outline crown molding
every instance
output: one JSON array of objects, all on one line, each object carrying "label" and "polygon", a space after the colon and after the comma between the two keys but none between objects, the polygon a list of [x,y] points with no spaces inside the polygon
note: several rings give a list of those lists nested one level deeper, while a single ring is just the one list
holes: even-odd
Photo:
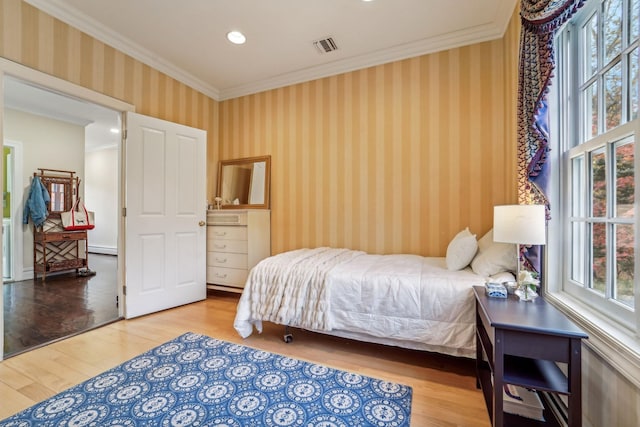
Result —
[{"label": "crown molding", "polygon": [[24,0],[25,2],[83,32],[120,51],[202,93],[216,100],[220,100],[219,90],[178,67],[132,41],[111,30],[89,16],[69,8],[63,3],[58,0]]},{"label": "crown molding", "polygon": [[305,82],[405,59],[492,40],[503,37],[513,14],[518,1],[508,0],[502,0],[491,23],[480,26],[470,28],[436,37],[425,39],[360,56],[292,72],[244,85],[228,88],[220,89],[220,101],[225,100],[286,86]]},{"label": "crown molding", "polygon": [[220,100],[225,100],[273,89],[357,70],[427,54],[491,40],[503,37],[504,29],[491,24],[487,24],[442,36],[426,39],[378,51],[368,54],[324,64],[306,69],[284,74],[248,84],[220,90]]},{"label": "crown molding", "polygon": [[70,9],[60,0],[23,0],[35,7],[140,61],[154,68],[218,101],[230,99],[339,74],[445,50],[496,39],[503,36],[514,10],[514,2],[510,0],[502,0],[494,19],[491,23],[378,51],[368,54],[324,64],[233,87],[219,89],[210,85],[168,61],[164,60],[141,46],[113,31],[86,15]]}]

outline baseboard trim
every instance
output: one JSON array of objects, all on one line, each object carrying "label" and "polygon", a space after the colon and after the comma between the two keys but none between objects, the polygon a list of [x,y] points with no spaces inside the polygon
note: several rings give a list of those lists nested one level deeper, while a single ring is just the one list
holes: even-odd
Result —
[{"label": "baseboard trim", "polygon": [[117,255],[118,253],[117,248],[113,247],[99,246],[89,245],[88,248],[89,253],[101,254],[110,255]]},{"label": "baseboard trim", "polygon": [[22,279],[20,280],[30,280],[34,279],[34,269],[32,266],[31,268],[27,268],[23,269],[22,275]]}]

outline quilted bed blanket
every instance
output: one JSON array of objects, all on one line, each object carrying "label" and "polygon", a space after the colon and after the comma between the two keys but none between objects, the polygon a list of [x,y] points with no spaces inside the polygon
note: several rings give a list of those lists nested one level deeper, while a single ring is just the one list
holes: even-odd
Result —
[{"label": "quilted bed blanket", "polygon": [[444,258],[429,258],[416,255],[375,255],[345,249],[317,248],[290,251],[263,260],[251,271],[238,305],[234,326],[242,337],[248,337],[255,329],[260,333],[264,321],[352,338],[467,357],[475,357],[474,322],[474,302],[472,286],[484,284],[485,278],[477,275],[470,270],[448,271]]},{"label": "quilted bed blanket", "polygon": [[[325,285],[326,276],[332,268],[348,261],[363,253],[344,249],[317,248],[315,249],[302,249],[283,253],[263,260],[250,273],[239,306],[234,325],[242,337],[250,336],[252,329],[251,323],[255,323],[261,330],[261,326],[256,320],[264,320],[291,326],[320,330],[329,330],[329,312],[328,289]],[[243,322],[247,320],[253,319],[253,322]]]}]

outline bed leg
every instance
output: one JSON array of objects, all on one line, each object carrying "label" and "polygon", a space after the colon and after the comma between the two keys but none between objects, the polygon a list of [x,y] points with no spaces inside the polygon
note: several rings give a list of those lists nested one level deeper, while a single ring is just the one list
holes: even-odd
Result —
[{"label": "bed leg", "polygon": [[285,332],[283,338],[285,343],[289,343],[293,340],[293,336],[292,333],[291,333],[288,325],[285,325]]}]

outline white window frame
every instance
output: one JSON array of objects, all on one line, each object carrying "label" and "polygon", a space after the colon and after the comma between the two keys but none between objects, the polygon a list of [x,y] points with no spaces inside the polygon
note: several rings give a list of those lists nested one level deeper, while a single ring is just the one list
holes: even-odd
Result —
[{"label": "white window frame", "polygon": [[[631,331],[637,330],[637,323],[636,312],[639,305],[639,293],[637,284],[635,291],[635,311],[612,298],[611,286],[607,286],[605,296],[586,286],[590,269],[587,254],[583,274],[586,280],[584,284],[572,280],[571,263],[572,242],[571,235],[572,220],[571,203],[567,196],[572,193],[573,179],[571,167],[572,160],[583,156],[584,162],[582,181],[589,189],[589,154],[603,148],[608,163],[615,144],[634,137],[638,140],[638,119],[619,126],[605,134],[598,135],[589,141],[566,150],[564,155],[563,164],[565,188],[564,196],[562,203],[564,222],[563,226],[566,230],[566,238],[562,249],[564,262],[562,275],[563,279],[564,291],[581,300]],[[609,229],[614,224],[631,224],[635,226],[637,237],[637,216],[632,219],[615,218],[609,215],[601,218],[595,218],[589,214],[589,199],[585,197],[583,209],[584,215],[579,216],[586,224],[604,223]],[[608,194],[612,194],[615,190],[613,186],[613,177],[608,174]],[[607,262],[608,275],[607,282],[612,280],[613,263]],[[638,166],[638,147],[637,140],[634,146],[636,155],[635,165]],[[637,261],[634,275],[637,277]],[[585,239],[589,240],[589,233],[586,233]],[[612,243],[609,239],[607,243],[608,248]],[[607,197],[608,203],[611,204],[611,198]]]},{"label": "white window frame", "polygon": [[[602,4],[602,0],[588,0],[585,5],[558,35],[556,42],[556,67],[554,80],[549,94],[551,123],[550,188],[549,194],[552,218],[549,224],[545,288],[547,299],[559,306],[587,331],[589,338],[585,343],[633,382],[636,386],[640,387],[640,288],[638,284],[640,268],[640,250],[637,246],[640,241],[639,209],[640,181],[640,118],[628,121],[607,132],[600,128],[598,135],[578,147],[577,143],[583,130],[577,117],[581,109],[576,108],[574,100],[582,102],[577,82],[581,81],[583,61],[579,53],[578,34],[582,26]],[[594,291],[572,281],[570,268],[571,232],[571,203],[569,199],[571,182],[571,158],[629,137],[634,137],[635,215],[633,219],[636,246],[634,255],[635,299],[635,310],[629,310],[627,306],[610,299],[605,299]],[[589,159],[585,156],[585,174],[588,173]],[[623,94],[623,106],[629,101]],[[626,67],[622,67],[623,77],[627,72]],[[600,117],[604,113],[600,102]],[[579,64],[571,69],[569,64]],[[603,88],[599,88],[601,98]],[[623,7],[629,5],[626,0]]]}]

